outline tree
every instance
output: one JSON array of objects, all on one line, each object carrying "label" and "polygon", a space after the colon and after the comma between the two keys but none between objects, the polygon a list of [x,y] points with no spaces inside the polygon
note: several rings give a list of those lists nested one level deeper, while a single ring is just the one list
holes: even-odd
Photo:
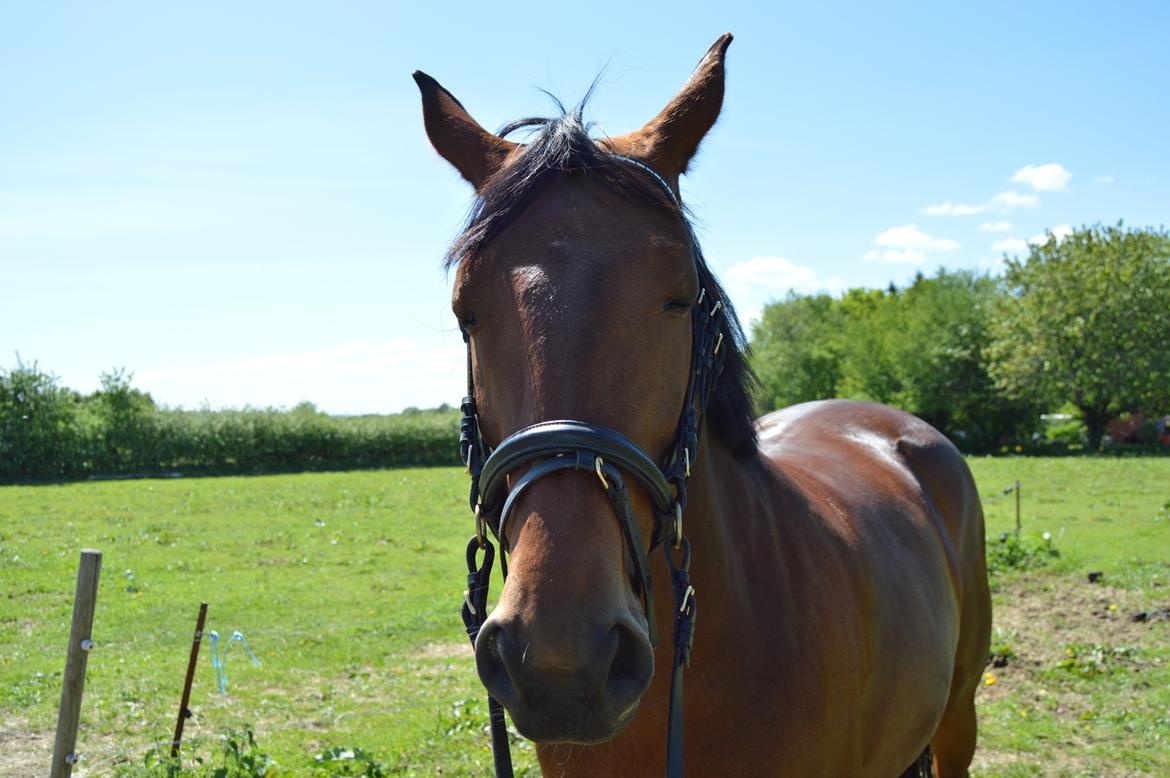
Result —
[{"label": "tree", "polygon": [[767,305],[761,318],[752,327],[753,366],[760,380],[758,402],[761,411],[769,411],[806,401],[837,396],[841,373],[841,352],[840,333],[843,321],[841,312],[833,298],[826,294],[803,296],[790,292],[786,299]]},{"label": "tree", "polygon": [[26,366],[17,355],[17,366],[9,370],[0,369],[0,479],[9,480],[68,476],[80,471],[82,464],[80,437],[77,427],[77,395],[60,385],[57,377],[40,370],[36,362]]},{"label": "tree", "polygon": [[838,300],[826,295],[803,297],[791,293],[785,300],[769,305],[753,328],[754,367],[761,379],[760,405],[767,410],[803,401],[839,397],[870,400],[900,407],[928,421],[969,451],[985,451],[1034,431],[1041,409],[1028,401],[1006,397],[996,386],[988,371],[991,315],[998,290],[997,280],[967,271],[949,272],[942,269],[930,279],[919,273],[908,287],[899,289],[892,284],[884,290],[851,289]]},{"label": "tree", "polygon": [[904,387],[902,372],[897,361],[898,342],[903,336],[903,312],[898,291],[855,288],[845,293],[839,303],[844,322],[841,332],[843,359],[840,397],[871,401],[905,407],[901,400]]},{"label": "tree", "polygon": [[991,368],[999,386],[1017,398],[1031,394],[1055,407],[1067,401],[1079,408],[1088,432],[1090,450],[1099,449],[1108,421],[1126,411],[1165,412],[1170,405],[1170,236],[1163,230],[1131,230],[1119,225],[1083,227],[1062,240],[1050,235],[1046,243],[1032,246],[1025,260],[1008,258],[1003,293],[995,318]]}]

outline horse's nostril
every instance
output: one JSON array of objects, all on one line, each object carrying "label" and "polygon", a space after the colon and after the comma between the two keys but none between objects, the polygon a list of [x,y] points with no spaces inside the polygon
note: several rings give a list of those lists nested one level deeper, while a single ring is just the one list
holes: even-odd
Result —
[{"label": "horse's nostril", "polygon": [[482,627],[475,644],[475,654],[478,673],[484,685],[492,695],[499,699],[508,698],[513,687],[507,668],[500,655],[500,639],[507,640],[507,635],[503,627],[497,621],[489,620]]},{"label": "horse's nostril", "polygon": [[653,651],[646,636],[642,632],[627,624],[619,623],[612,629],[617,633],[618,641],[606,684],[607,691],[622,707],[637,700],[648,686],[653,674]]}]

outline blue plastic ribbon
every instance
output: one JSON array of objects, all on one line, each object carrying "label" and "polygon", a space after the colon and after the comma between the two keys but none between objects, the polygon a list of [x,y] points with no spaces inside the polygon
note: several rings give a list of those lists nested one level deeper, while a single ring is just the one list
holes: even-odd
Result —
[{"label": "blue plastic ribbon", "polygon": [[255,666],[261,666],[261,662],[252,651],[241,631],[234,631],[224,645],[222,655],[219,649],[219,634],[212,630],[209,634],[211,644],[210,649],[211,661],[216,673],[217,683],[221,694],[226,694],[228,682],[226,668],[227,654],[232,644],[238,642],[242,644]]}]

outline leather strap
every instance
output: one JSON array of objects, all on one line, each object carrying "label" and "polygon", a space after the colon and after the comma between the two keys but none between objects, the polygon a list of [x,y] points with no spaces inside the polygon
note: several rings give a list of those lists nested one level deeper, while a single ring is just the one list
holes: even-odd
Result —
[{"label": "leather strap", "polygon": [[[500,492],[506,487],[506,476],[522,465],[537,459],[551,457],[574,456],[579,452],[587,452],[615,464],[634,475],[647,489],[658,513],[670,516],[674,499],[670,486],[659,467],[635,443],[618,431],[602,426],[574,420],[550,420],[531,425],[510,435],[488,456],[480,474],[480,496],[485,515],[494,514]],[[595,462],[591,457],[585,467],[578,467],[579,463],[568,465],[593,471]]]}]

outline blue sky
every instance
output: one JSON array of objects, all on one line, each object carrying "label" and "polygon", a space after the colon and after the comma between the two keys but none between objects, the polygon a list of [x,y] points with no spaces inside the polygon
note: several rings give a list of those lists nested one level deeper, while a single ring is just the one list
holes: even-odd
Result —
[{"label": "blue sky", "polygon": [[784,293],[887,285],[942,266],[997,270],[1003,253],[1020,253],[1033,236],[1093,222],[1159,226],[1170,212],[1170,108],[1165,100],[1170,54],[1165,38],[1170,9],[1165,3],[787,4],[600,3],[543,7],[412,3],[114,3],[7,3],[0,44],[0,366],[36,361],[72,388],[92,390],[101,371],[124,366],[161,403],[176,406],[290,406],[303,399],[337,413],[379,412],[458,401],[463,383],[461,343],[448,310],[449,283],[439,263],[467,208],[469,188],[426,144],[411,70],[423,69],[448,87],[487,128],[551,108],[542,87],[573,103],[605,67],[590,113],[601,130],[616,134],[641,126],[673,95],[707,47],[724,31],[733,31],[724,112],[682,188],[699,221],[705,253],[746,315]]}]

